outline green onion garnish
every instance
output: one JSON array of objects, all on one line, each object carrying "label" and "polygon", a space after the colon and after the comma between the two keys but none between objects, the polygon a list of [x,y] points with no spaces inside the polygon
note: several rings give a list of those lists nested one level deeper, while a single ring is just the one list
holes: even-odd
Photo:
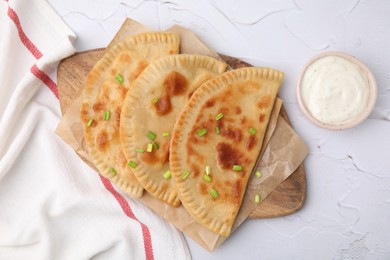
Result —
[{"label": "green onion garnish", "polygon": [[156,137],[156,134],[150,131],[148,131],[147,136],[148,138],[154,141]]},{"label": "green onion garnish", "polygon": [[205,135],[207,133],[207,129],[204,128],[197,131],[198,136],[200,136],[200,137]]},{"label": "green onion garnish", "polygon": [[172,171],[168,170],[163,174],[163,178],[167,180],[171,178],[171,172]]},{"label": "green onion garnish", "polygon": [[170,133],[168,132],[164,132],[161,134],[165,137],[169,137],[170,135]]},{"label": "green onion garnish", "polygon": [[136,149],[135,151],[138,153],[144,153],[144,149]]},{"label": "green onion garnish", "polygon": [[146,151],[150,153],[152,152],[153,148],[153,144],[151,143],[150,142],[147,146],[147,147]]},{"label": "green onion garnish", "polygon": [[262,177],[263,174],[258,170],[255,172],[255,176],[258,178]]},{"label": "green onion garnish", "polygon": [[111,111],[107,110],[104,112],[103,119],[104,120],[106,121],[109,120],[110,116],[110,112]]},{"label": "green onion garnish", "polygon": [[152,102],[155,104],[159,102],[159,98],[156,97],[152,99]]},{"label": "green onion garnish", "polygon": [[121,74],[117,74],[115,78],[121,85],[124,81],[124,80]]},{"label": "green onion garnish", "polygon": [[220,129],[217,125],[216,128],[215,127],[217,135],[221,134],[220,133]]},{"label": "green onion garnish", "polygon": [[206,182],[211,182],[211,177],[208,175],[204,175],[203,178]]},{"label": "green onion garnish", "polygon": [[250,129],[249,127],[249,133],[253,135],[255,135],[257,131],[255,131],[257,130],[251,127]]},{"label": "green onion garnish", "polygon": [[109,170],[112,174],[112,176],[115,176],[117,173],[115,169],[111,167],[110,166]]},{"label": "green onion garnish", "polygon": [[206,175],[210,175],[211,171],[211,167],[210,166],[206,166],[205,169],[205,171]]},{"label": "green onion garnish", "polygon": [[218,198],[219,194],[218,193],[215,189],[211,189],[210,191],[210,195],[215,199]]},{"label": "green onion garnish", "polygon": [[256,204],[260,203],[260,200],[261,198],[259,194],[256,194],[255,197],[255,203],[258,203]]},{"label": "green onion garnish", "polygon": [[240,165],[233,165],[232,170],[235,171],[242,171],[243,169],[244,168]]},{"label": "green onion garnish", "polygon": [[181,177],[183,179],[185,179],[189,176],[190,172],[188,171],[184,171],[184,172]]},{"label": "green onion garnish", "polygon": [[153,147],[157,150],[161,147],[159,145],[155,140],[153,143]]},{"label": "green onion garnish", "polygon": [[223,116],[223,113],[219,113],[216,117],[216,119],[217,121],[223,118],[224,114]]},{"label": "green onion garnish", "polygon": [[89,127],[93,124],[94,120],[92,118],[88,121],[87,126]]},{"label": "green onion garnish", "polygon": [[136,168],[137,165],[138,164],[133,161],[129,161],[128,165],[132,168]]}]

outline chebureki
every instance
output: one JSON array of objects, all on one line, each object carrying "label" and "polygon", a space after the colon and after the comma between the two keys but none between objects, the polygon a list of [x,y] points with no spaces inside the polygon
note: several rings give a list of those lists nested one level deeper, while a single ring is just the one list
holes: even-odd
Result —
[{"label": "chebureki", "polygon": [[149,65],[133,84],[124,101],[122,109],[120,131],[124,154],[138,180],[147,191],[154,196],[173,206],[180,206],[180,201],[170,179],[169,157],[171,132],[179,114],[195,90],[204,82],[226,71],[226,64],[210,57],[197,55],[180,54],[163,57]]},{"label": "chebureki", "polygon": [[149,32],[130,37],[107,51],[90,72],[84,89],[80,115],[83,124],[85,143],[91,159],[101,175],[107,178],[132,197],[141,197],[144,189],[157,198],[168,204],[176,207],[182,204],[191,215],[204,226],[222,236],[229,236],[243,199],[250,176],[258,158],[275,100],[284,76],[282,72],[268,68],[244,68],[225,72],[228,64],[206,56],[183,54],[179,54],[180,39],[178,34],[165,32]]},{"label": "chebureki", "polygon": [[231,229],[242,202],[246,187],[259,154],[273,105],[284,76],[282,72],[267,68],[244,68],[227,72],[210,80],[204,84],[194,93],[181,114],[174,128],[171,145],[170,164],[173,179],[183,205],[192,216],[209,229],[223,236],[227,236],[231,233]]},{"label": "chebureki", "polygon": [[168,55],[179,53],[180,38],[178,34],[162,32],[148,32],[129,37],[124,41],[109,49],[93,68],[88,75],[86,85],[83,91],[83,100],[80,115],[83,123],[85,143],[91,158],[101,175],[111,180],[121,189],[131,196],[136,197],[142,196],[143,192],[143,188],[134,176],[122,152],[119,133],[120,117],[123,101],[130,85],[150,63],[159,58]]}]

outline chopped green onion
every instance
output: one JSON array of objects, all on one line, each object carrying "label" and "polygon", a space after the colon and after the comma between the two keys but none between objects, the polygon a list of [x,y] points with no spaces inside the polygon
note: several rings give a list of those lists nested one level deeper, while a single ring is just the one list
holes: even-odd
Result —
[{"label": "chopped green onion", "polygon": [[207,133],[207,129],[204,128],[197,131],[198,136],[200,136],[200,137],[205,135]]},{"label": "chopped green onion", "polygon": [[210,195],[215,199],[218,198],[219,194],[215,189],[211,189],[210,191]]},{"label": "chopped green onion", "polygon": [[171,172],[172,171],[168,170],[163,174],[163,178],[167,180],[171,178]]},{"label": "chopped green onion", "polygon": [[155,140],[153,143],[153,147],[157,150],[161,147],[159,145]]},{"label": "chopped green onion", "polygon": [[136,168],[137,165],[138,164],[133,161],[129,161],[128,165],[132,168]]},{"label": "chopped green onion", "polygon": [[156,137],[156,134],[150,131],[148,131],[147,136],[148,138],[154,141]]},{"label": "chopped green onion", "polygon": [[92,118],[88,121],[87,126],[89,127],[93,124],[94,120]]},{"label": "chopped green onion", "polygon": [[152,99],[152,102],[155,104],[159,102],[159,98],[157,97],[156,97]]},{"label": "chopped green onion", "polygon": [[117,74],[115,78],[121,85],[124,81],[124,80],[121,74]]},{"label": "chopped green onion", "polygon": [[257,130],[251,127],[250,129],[249,127],[249,133],[253,135],[255,135],[257,131],[255,131]]},{"label": "chopped green onion", "polygon": [[136,149],[136,152],[139,153],[144,153],[144,149]]},{"label": "chopped green onion", "polygon": [[110,166],[109,170],[112,174],[112,176],[115,176],[117,173],[115,169],[111,167]]},{"label": "chopped green onion", "polygon": [[190,172],[188,171],[184,171],[184,172],[181,177],[183,179],[185,179],[189,176]]},{"label": "chopped green onion", "polygon": [[217,121],[223,118],[224,114],[223,116],[223,113],[219,113],[216,117],[216,119]]},{"label": "chopped green onion", "polygon": [[259,204],[261,199],[260,195],[258,194],[256,194],[255,197],[255,203]]},{"label": "chopped green onion", "polygon": [[255,176],[258,178],[262,177],[263,174],[258,170],[255,172]]},{"label": "chopped green onion", "polygon": [[152,152],[153,148],[153,144],[151,143],[150,142],[147,146],[147,147],[146,151],[150,153]]},{"label": "chopped green onion", "polygon": [[218,136],[220,133],[220,129],[217,125],[216,128],[216,132]]},{"label": "chopped green onion", "polygon": [[170,135],[170,133],[168,132],[164,132],[161,134],[165,137],[169,137]]},{"label": "chopped green onion", "polygon": [[242,171],[243,169],[244,168],[240,165],[233,165],[232,170],[235,171]]},{"label": "chopped green onion", "polygon": [[211,182],[211,177],[208,175],[204,175],[203,178],[206,182]]},{"label": "chopped green onion", "polygon": [[107,110],[104,112],[103,120],[107,121],[108,119],[109,121],[110,116],[110,112],[111,111]]},{"label": "chopped green onion", "polygon": [[210,166],[206,166],[205,169],[205,171],[206,175],[210,175],[211,171],[211,167]]}]

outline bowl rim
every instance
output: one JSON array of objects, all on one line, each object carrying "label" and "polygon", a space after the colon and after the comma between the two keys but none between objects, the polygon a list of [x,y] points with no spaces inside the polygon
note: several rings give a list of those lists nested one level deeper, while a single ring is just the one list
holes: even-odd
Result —
[{"label": "bowl rim", "polygon": [[[331,130],[341,130],[351,128],[356,126],[363,122],[371,113],[375,106],[376,101],[377,97],[377,86],[376,81],[374,76],[368,67],[364,63],[354,56],[340,51],[324,51],[314,56],[306,62],[301,71],[298,77],[296,85],[296,94],[298,103],[300,108],[303,113],[311,122],[320,127]],[[357,65],[367,77],[369,84],[370,91],[370,95],[367,106],[362,113],[346,123],[337,124],[333,124],[325,123],[319,120],[313,116],[307,108],[301,96],[301,83],[304,75],[309,66],[320,59],[330,56],[337,56],[345,59]]]}]

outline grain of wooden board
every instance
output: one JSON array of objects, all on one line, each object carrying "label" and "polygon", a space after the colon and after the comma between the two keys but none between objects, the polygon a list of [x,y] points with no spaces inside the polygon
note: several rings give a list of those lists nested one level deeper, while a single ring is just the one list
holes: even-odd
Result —
[{"label": "grain of wooden board", "polygon": [[[303,164],[302,163],[293,174],[283,182],[251,213],[250,218],[265,218],[285,216],[293,213],[301,209],[304,203],[306,195],[306,178]],[[82,88],[88,72],[104,53],[104,49],[96,49],[77,53],[61,61],[58,67],[57,78],[61,110],[63,114]],[[222,59],[230,65],[233,69],[251,65],[240,60],[229,56],[220,55]],[[282,106],[281,116],[288,121],[287,111]]]}]

